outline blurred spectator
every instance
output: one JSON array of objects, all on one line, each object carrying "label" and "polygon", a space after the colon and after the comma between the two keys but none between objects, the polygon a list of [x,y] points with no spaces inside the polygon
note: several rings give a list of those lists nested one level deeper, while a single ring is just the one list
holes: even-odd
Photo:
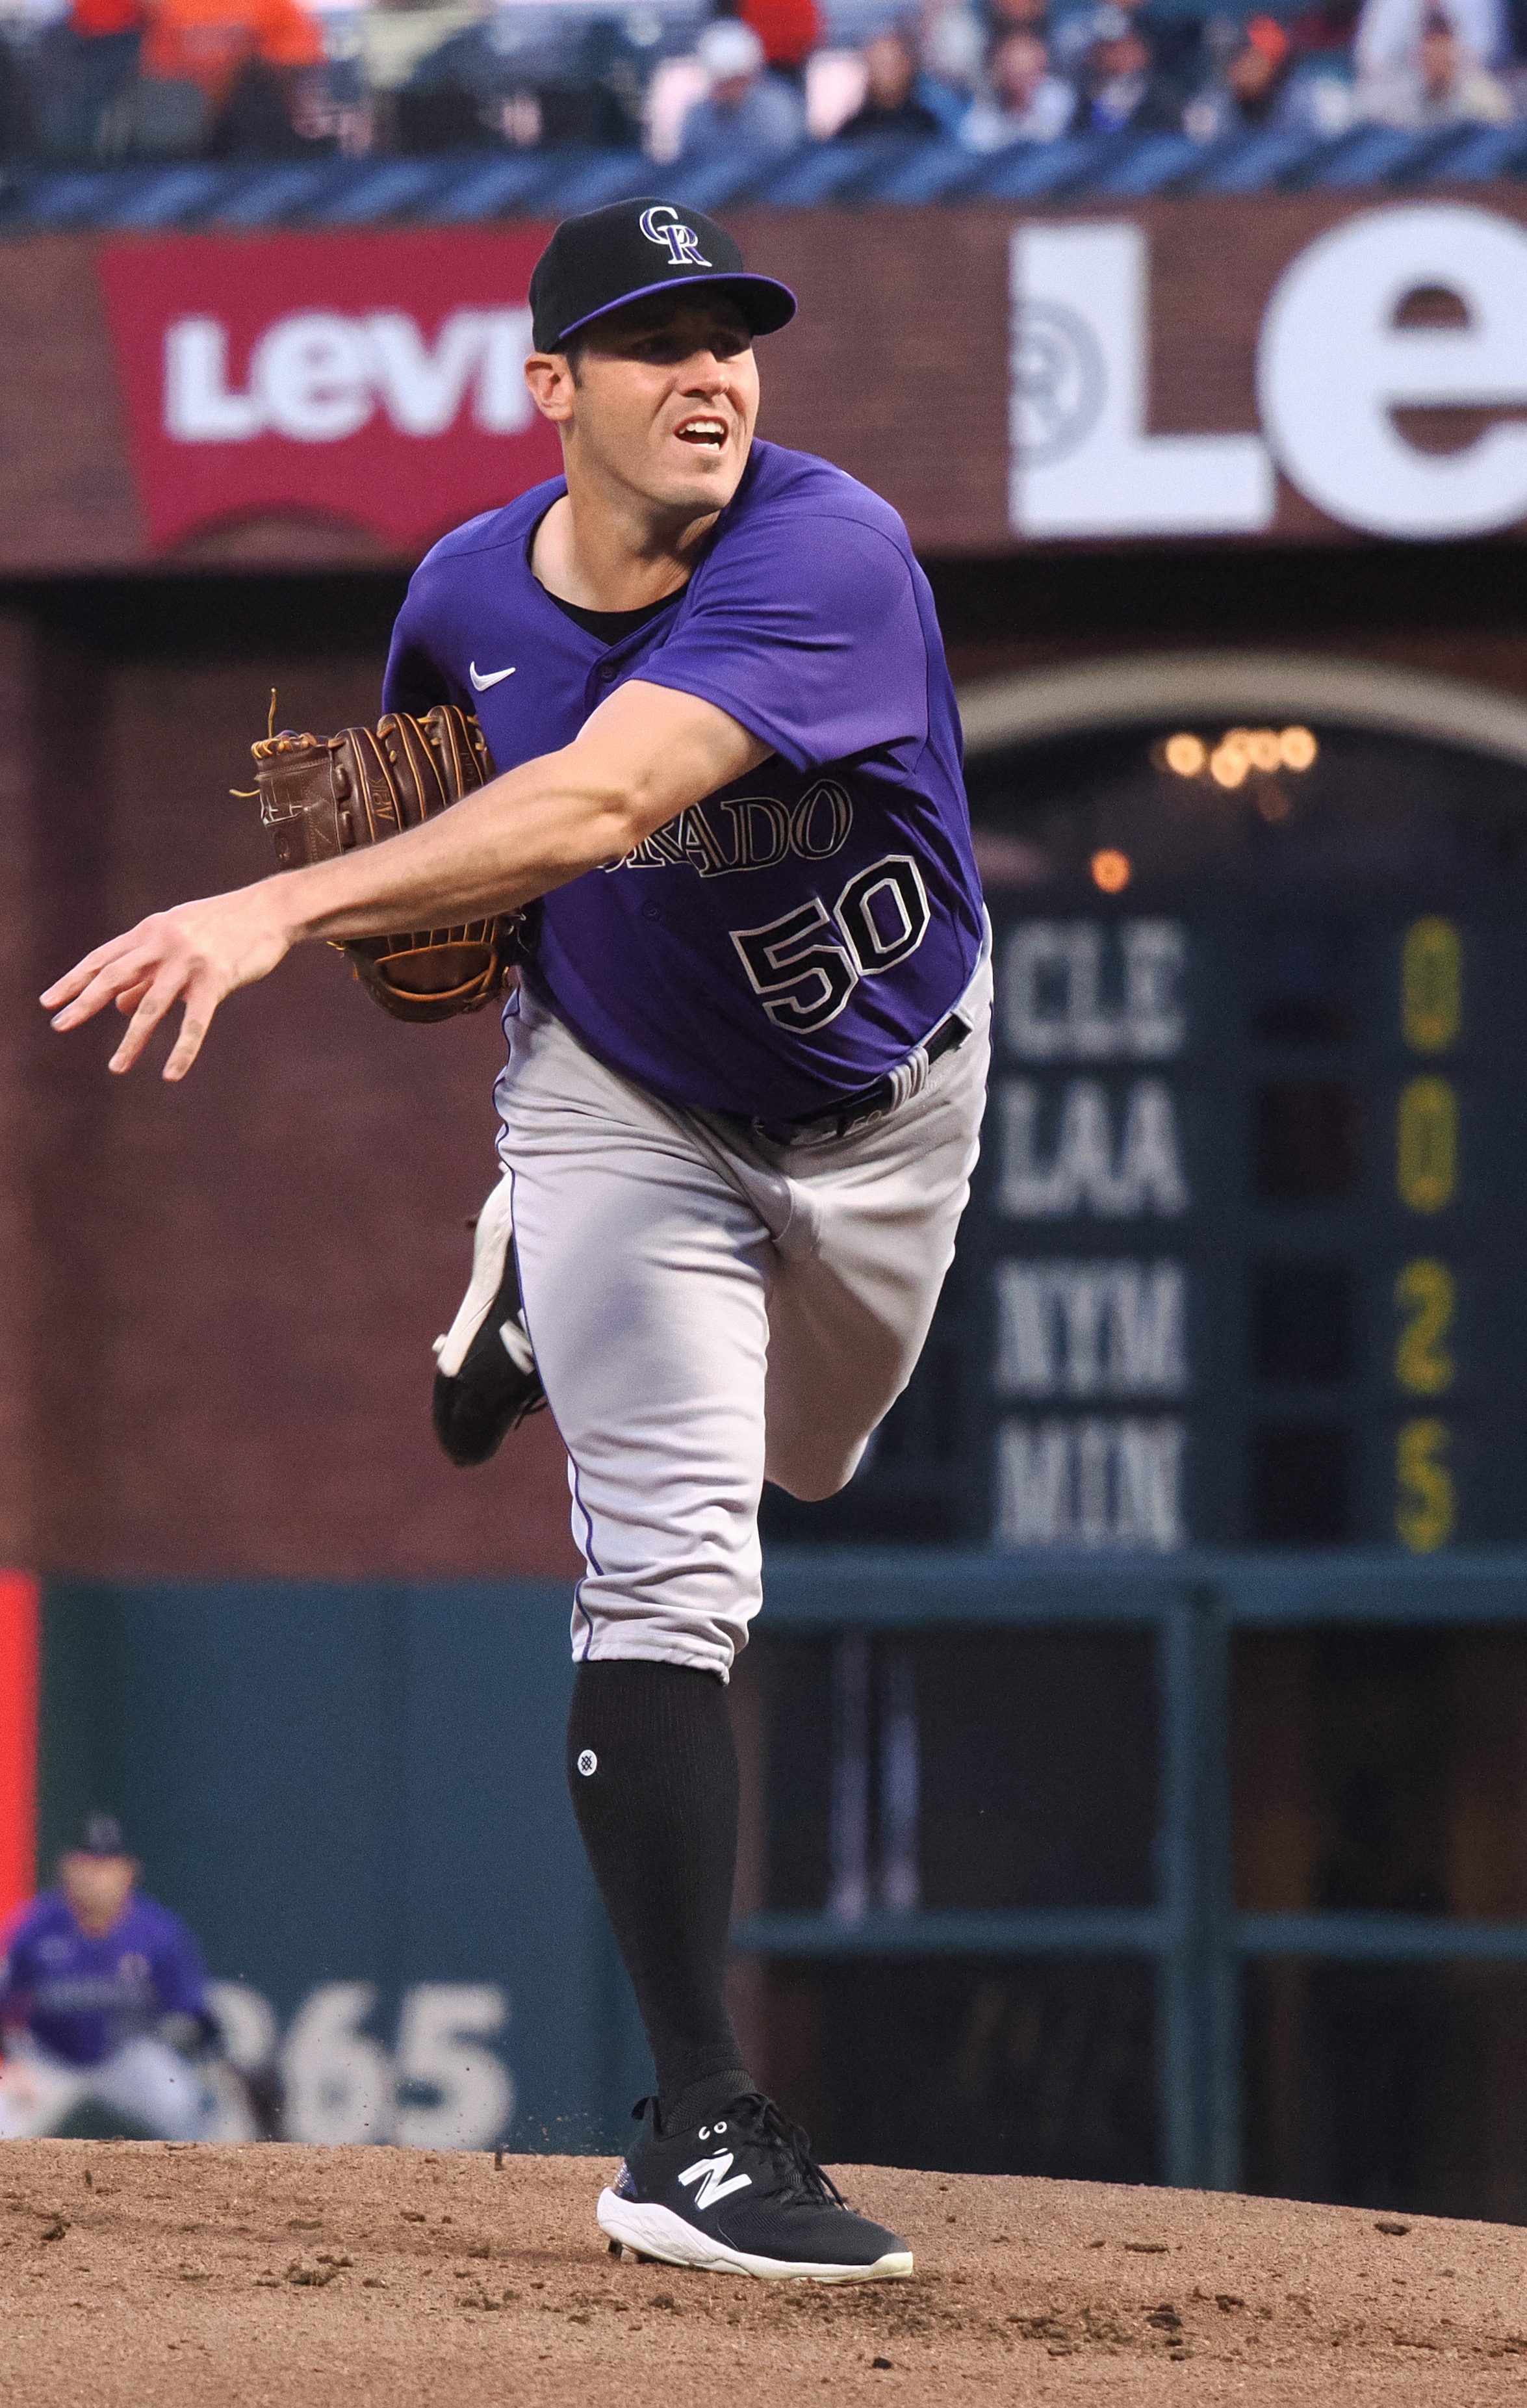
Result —
[{"label": "blurred spectator", "polygon": [[1202,88],[1212,64],[1206,43],[1207,22],[1203,12],[1181,16],[1151,0],[1122,0],[1123,6],[1149,44],[1152,54],[1153,76],[1158,93],[1166,95],[1170,107],[1179,111],[1193,93]]},{"label": "blurred spectator", "polygon": [[988,154],[1020,141],[1052,141],[1067,129],[1077,107],[1077,96],[1070,86],[1051,74],[1048,47],[1040,36],[1014,30],[998,36],[992,49],[984,89],[973,103],[960,128],[960,140],[972,150]]},{"label": "blurred spectator", "polygon": [[1271,18],[1258,15],[1242,25],[1228,18],[1216,19],[1208,30],[1208,45],[1215,67],[1208,83],[1187,104],[1183,115],[1183,129],[1195,139],[1207,142],[1281,122],[1295,60],[1292,42],[1281,23]]},{"label": "blurred spectator", "polygon": [[343,15],[328,19],[330,64],[326,80],[330,119],[341,150],[353,156],[374,149],[431,150],[489,138],[482,113],[496,122],[502,111],[507,66],[482,39],[482,7],[472,0],[348,0]]},{"label": "blurred spectator", "polygon": [[1447,0],[1446,8],[1435,6],[1435,0],[1363,0],[1352,46],[1353,66],[1358,84],[1374,87],[1391,78],[1417,78],[1426,21],[1441,15],[1462,51],[1476,64],[1491,68],[1505,62],[1509,52],[1505,0]]},{"label": "blurred spectator", "polygon": [[706,26],[696,44],[697,55],[709,79],[708,93],[690,108],[683,121],[679,156],[686,164],[730,160],[748,154],[763,159],[784,156],[806,139],[805,106],[785,79],[765,72],[764,45],[751,26],[734,19],[721,19]]},{"label": "blurred spectator", "polygon": [[407,80],[377,113],[387,146],[410,153],[427,153],[482,144],[497,136],[522,148],[574,143],[607,150],[635,149],[640,143],[645,93],[641,54],[619,22],[602,19],[583,27],[562,73],[529,88],[519,50],[503,46],[499,20],[453,30],[414,64]]},{"label": "blurred spectator", "polygon": [[58,1886],[20,1910],[6,1930],[0,1966],[0,2023],[7,2042],[0,2075],[0,2141],[56,2130],[86,2099],[96,2100],[160,2138],[180,2141],[200,2137],[207,2126],[210,2105],[204,2081],[192,2060],[221,2039],[197,1944],[185,1924],[153,1900],[136,1894],[137,1867],[113,1817],[92,1813],[76,1844],[60,1856]]},{"label": "blurred spectator", "polygon": [[866,76],[865,97],[859,109],[837,129],[842,138],[858,138],[883,134],[902,134],[923,137],[935,136],[945,130],[945,122],[919,87],[922,81],[918,55],[909,36],[898,27],[888,27],[876,35],[863,46],[863,56]]},{"label": "blurred spectator", "polygon": [[763,45],[765,66],[799,87],[804,79],[806,62],[821,39],[821,25],[816,0],[742,0],[735,14],[757,34]]},{"label": "blurred spectator", "polygon": [[136,75],[143,11],[136,0],[83,0],[71,9],[68,0],[8,0],[0,10],[0,158],[35,158],[52,163],[85,161],[100,153],[103,112]]},{"label": "blurred spectator", "polygon": [[1350,85],[1317,56],[1302,59],[1288,30],[1271,17],[1257,16],[1241,27],[1229,20],[1218,20],[1208,28],[1208,45],[1217,64],[1211,79],[1189,103],[1183,112],[1184,131],[1203,142],[1268,127],[1331,136],[1348,130],[1353,115]]},{"label": "blurred spectator", "polygon": [[635,149],[640,147],[645,93],[645,63],[639,50],[621,23],[607,19],[588,25],[580,38],[574,66],[573,83],[585,98],[576,137],[604,149]]},{"label": "blurred spectator", "polygon": [[1272,122],[1285,94],[1292,64],[1292,48],[1288,35],[1275,19],[1261,15],[1247,22],[1240,43],[1226,62],[1225,79],[1241,127],[1257,130]]},{"label": "blurred spectator", "polygon": [[1077,45],[1085,40],[1077,79],[1079,88],[1071,131],[1110,133],[1128,128],[1138,131],[1178,130],[1186,99],[1177,76],[1161,70],[1147,27],[1120,7],[1106,5],[1092,10],[1072,39]]},{"label": "blurred spectator", "polygon": [[75,0],[66,22],[51,30],[39,53],[38,64],[43,85],[37,113],[44,154],[78,158],[98,155],[104,147],[102,136],[107,115],[131,87],[138,70],[145,10],[138,0]]},{"label": "blurred spectator", "polygon": [[1449,15],[1434,7],[1423,19],[1415,50],[1408,63],[1376,76],[1360,78],[1355,100],[1358,116],[1399,128],[1412,129],[1463,122],[1503,124],[1515,114],[1507,89],[1464,45]]},{"label": "blurred spectator", "polygon": [[981,79],[987,36],[981,22],[966,0],[951,0],[951,5],[935,6],[925,10],[921,22],[920,97],[939,120],[945,135],[956,134]]},{"label": "blurred spectator", "polygon": [[[476,27],[444,40],[417,65],[401,90],[371,96],[368,148],[377,145],[407,154],[427,154],[486,143],[503,130],[511,99],[501,67]],[[544,127],[539,105],[535,106],[532,137],[538,143]]]},{"label": "blurred spectator", "polygon": [[1101,4],[1074,8],[1055,19],[1049,40],[1055,71],[1078,85],[1086,79],[1088,55],[1122,16],[1149,52],[1149,104],[1131,122],[1144,127],[1177,127],[1186,103],[1210,79],[1212,61],[1206,40],[1206,23],[1202,14],[1179,14],[1150,0],[1101,0]]},{"label": "blurred spectator", "polygon": [[321,30],[296,0],[153,0],[146,20],[138,79],[113,107],[102,141],[109,148],[155,154],[205,151],[222,156],[266,156],[302,147],[299,121],[307,118],[325,58]]}]

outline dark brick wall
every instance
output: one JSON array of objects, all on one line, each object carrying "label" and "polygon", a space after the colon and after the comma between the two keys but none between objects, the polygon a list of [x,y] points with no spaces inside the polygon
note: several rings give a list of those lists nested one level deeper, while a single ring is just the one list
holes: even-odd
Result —
[{"label": "dark brick wall", "polygon": [[0,749],[0,891],[7,904],[0,915],[0,1561],[25,1565],[30,1559],[33,1433],[32,1213],[25,1171],[30,1130],[26,1080],[33,1045],[36,882],[34,870],[34,765],[32,753],[35,644],[28,623],[18,617],[0,614],[0,723],[11,732]]},{"label": "dark brick wall", "polygon": [[263,875],[266,863],[253,806],[226,793],[249,782],[248,740],[262,730],[273,677],[284,723],[325,727],[375,714],[381,661],[376,655],[285,657],[269,640],[236,657],[149,659],[48,635],[18,612],[0,624],[0,678],[8,723],[42,738],[14,744],[0,773],[0,871],[10,897],[0,1052],[0,1555],[57,1573],[439,1577],[571,1570],[564,1457],[549,1418],[529,1425],[492,1467],[466,1474],[446,1465],[429,1432],[430,1340],[450,1321],[468,1271],[466,1221],[495,1179],[490,1091],[503,1044],[493,1014],[422,1030],[388,1022],[327,949],[309,948],[224,1010],[189,1082],[170,1089],[147,1067],[119,1082],[104,1068],[113,1032],[102,1025],[55,1038],[31,999],[49,977],[158,904]]}]

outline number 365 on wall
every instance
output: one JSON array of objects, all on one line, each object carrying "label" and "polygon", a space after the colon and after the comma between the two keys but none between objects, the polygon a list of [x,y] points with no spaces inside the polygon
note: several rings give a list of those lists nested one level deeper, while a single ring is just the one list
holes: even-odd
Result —
[{"label": "number 365 on wall", "polygon": [[480,2148],[501,2138],[514,2112],[513,2079],[490,2042],[508,2023],[508,2004],[503,1988],[492,1984],[420,1984],[404,1992],[393,2052],[363,2028],[378,1996],[375,1985],[357,1981],[327,1983],[309,1993],[293,2020],[279,2056],[285,2093],[284,2131],[289,2140],[325,2143],[386,2143],[434,2148]]}]

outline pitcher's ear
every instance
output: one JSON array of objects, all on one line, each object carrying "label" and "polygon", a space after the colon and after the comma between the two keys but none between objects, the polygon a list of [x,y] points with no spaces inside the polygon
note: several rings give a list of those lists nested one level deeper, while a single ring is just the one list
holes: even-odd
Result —
[{"label": "pitcher's ear", "polygon": [[575,366],[566,354],[535,352],[526,357],[524,365],[526,382],[537,408],[545,418],[558,423],[567,423],[573,413],[573,398],[578,386]]}]

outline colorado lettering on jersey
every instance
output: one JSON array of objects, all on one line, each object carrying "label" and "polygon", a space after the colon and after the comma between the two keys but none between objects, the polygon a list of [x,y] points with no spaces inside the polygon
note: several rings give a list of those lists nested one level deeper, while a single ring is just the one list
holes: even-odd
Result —
[{"label": "colorado lettering on jersey", "polygon": [[152,1985],[146,1961],[140,1958],[124,1960],[119,1977],[106,1973],[37,1983],[32,1994],[37,2012],[55,2014],[126,2009],[152,2003]]},{"label": "colorado lettering on jersey", "polygon": [[[770,868],[791,857],[816,862],[833,857],[846,844],[853,824],[853,804],[841,783],[819,779],[791,806],[773,796],[718,798],[686,809],[607,869],[667,867],[687,863],[704,878]],[[717,815],[724,815],[725,826],[718,826]]]}]

